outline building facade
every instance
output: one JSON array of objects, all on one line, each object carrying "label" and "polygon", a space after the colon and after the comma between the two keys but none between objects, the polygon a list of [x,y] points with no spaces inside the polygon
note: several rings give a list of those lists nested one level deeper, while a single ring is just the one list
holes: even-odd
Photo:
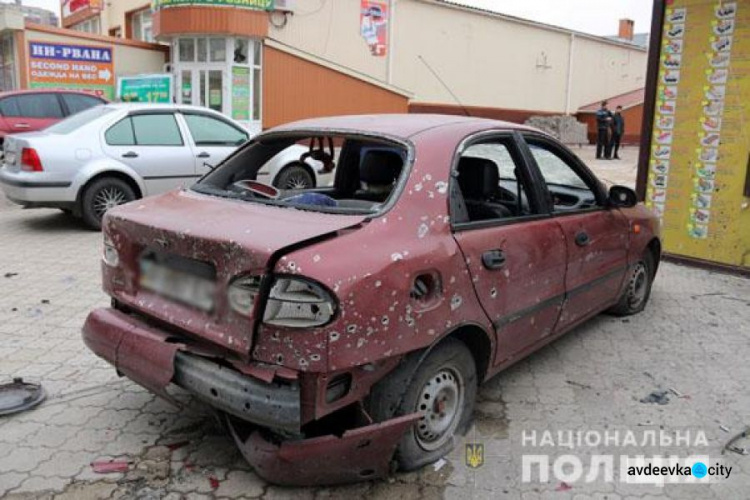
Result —
[{"label": "building facade", "polygon": [[[260,130],[295,118],[342,113],[402,111],[460,113],[519,121],[536,114],[575,114],[582,105],[644,87],[647,50],[627,40],[598,37],[439,0],[330,0],[317,3],[294,0],[114,0],[61,0],[62,25],[73,32],[165,47],[170,55],[161,71],[172,74],[175,102],[211,107],[245,123],[251,129]],[[139,73],[154,72],[150,66]]]},{"label": "building facade", "polygon": [[0,3],[0,16],[2,16],[8,11],[19,13],[27,20],[32,23],[50,26],[59,26],[59,18],[55,13],[46,9],[22,5],[22,0],[16,0],[12,3]]}]

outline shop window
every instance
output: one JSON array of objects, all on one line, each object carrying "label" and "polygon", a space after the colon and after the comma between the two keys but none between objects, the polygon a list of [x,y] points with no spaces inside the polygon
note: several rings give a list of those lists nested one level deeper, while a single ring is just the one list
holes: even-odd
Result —
[{"label": "shop window", "polygon": [[185,119],[196,146],[236,146],[245,142],[248,138],[248,134],[221,120],[209,116],[194,114],[185,114]]},{"label": "shop window", "polygon": [[233,63],[240,64],[249,64],[248,57],[248,40],[242,39],[236,39],[235,43],[234,56]]},{"label": "shop window", "polygon": [[13,33],[5,33],[0,38],[0,91],[5,91],[17,89],[16,81],[15,66],[15,58],[13,38]]},{"label": "shop window", "polygon": [[154,40],[152,29],[153,20],[153,16],[150,9],[146,9],[131,14],[132,38],[136,40],[147,42],[153,42]]},{"label": "shop window", "polygon": [[209,41],[210,62],[226,62],[226,39],[222,38],[210,38]]},{"label": "shop window", "polygon": [[208,58],[208,52],[207,39],[203,38],[199,38],[197,41],[197,62],[207,62]]},{"label": "shop window", "polygon": [[76,31],[94,34],[101,34],[101,24],[99,15],[88,19],[72,26],[70,28]]},{"label": "shop window", "polygon": [[180,62],[195,62],[195,39],[191,38],[181,38],[178,43],[179,59]]},{"label": "shop window", "polygon": [[182,146],[183,142],[175,117],[171,114],[155,114],[153,115],[137,115],[132,117],[133,129],[134,130],[136,143],[141,146]]}]

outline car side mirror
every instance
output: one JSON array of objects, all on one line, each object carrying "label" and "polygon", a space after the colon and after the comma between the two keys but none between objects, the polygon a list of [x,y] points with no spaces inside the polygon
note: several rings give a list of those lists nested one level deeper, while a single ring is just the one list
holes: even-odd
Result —
[{"label": "car side mirror", "polygon": [[625,186],[615,185],[610,188],[609,193],[609,202],[611,206],[622,208],[627,208],[635,206],[637,203],[637,194],[630,188]]}]

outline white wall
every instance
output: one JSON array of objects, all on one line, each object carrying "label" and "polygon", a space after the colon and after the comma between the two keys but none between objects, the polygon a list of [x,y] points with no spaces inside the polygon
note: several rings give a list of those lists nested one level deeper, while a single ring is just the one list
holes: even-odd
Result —
[{"label": "white wall", "polygon": [[[577,34],[573,42],[570,32],[446,5],[430,0],[395,0],[395,28],[392,32],[390,83],[413,93],[413,101],[456,105],[456,101],[420,59],[421,55],[464,105],[564,113],[568,104],[572,113],[583,105],[645,86],[647,55],[645,50]],[[297,11],[283,28],[270,27],[269,37],[384,81],[388,81],[388,61],[386,57],[373,57],[359,33],[359,0],[330,0],[323,3],[297,1]],[[570,103],[567,102],[570,44],[574,42]]]}]

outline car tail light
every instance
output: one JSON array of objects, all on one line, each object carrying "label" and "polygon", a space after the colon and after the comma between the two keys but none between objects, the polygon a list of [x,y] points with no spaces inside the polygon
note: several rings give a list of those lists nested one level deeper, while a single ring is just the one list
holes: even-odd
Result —
[{"label": "car tail light", "polygon": [[270,290],[264,313],[263,322],[269,325],[293,328],[307,328],[323,326],[332,320],[336,311],[336,302],[332,295],[321,285],[309,280],[293,277],[277,277]]},{"label": "car tail light", "polygon": [[21,169],[25,171],[34,172],[43,172],[43,166],[40,158],[36,150],[32,148],[23,148],[21,156]]}]

